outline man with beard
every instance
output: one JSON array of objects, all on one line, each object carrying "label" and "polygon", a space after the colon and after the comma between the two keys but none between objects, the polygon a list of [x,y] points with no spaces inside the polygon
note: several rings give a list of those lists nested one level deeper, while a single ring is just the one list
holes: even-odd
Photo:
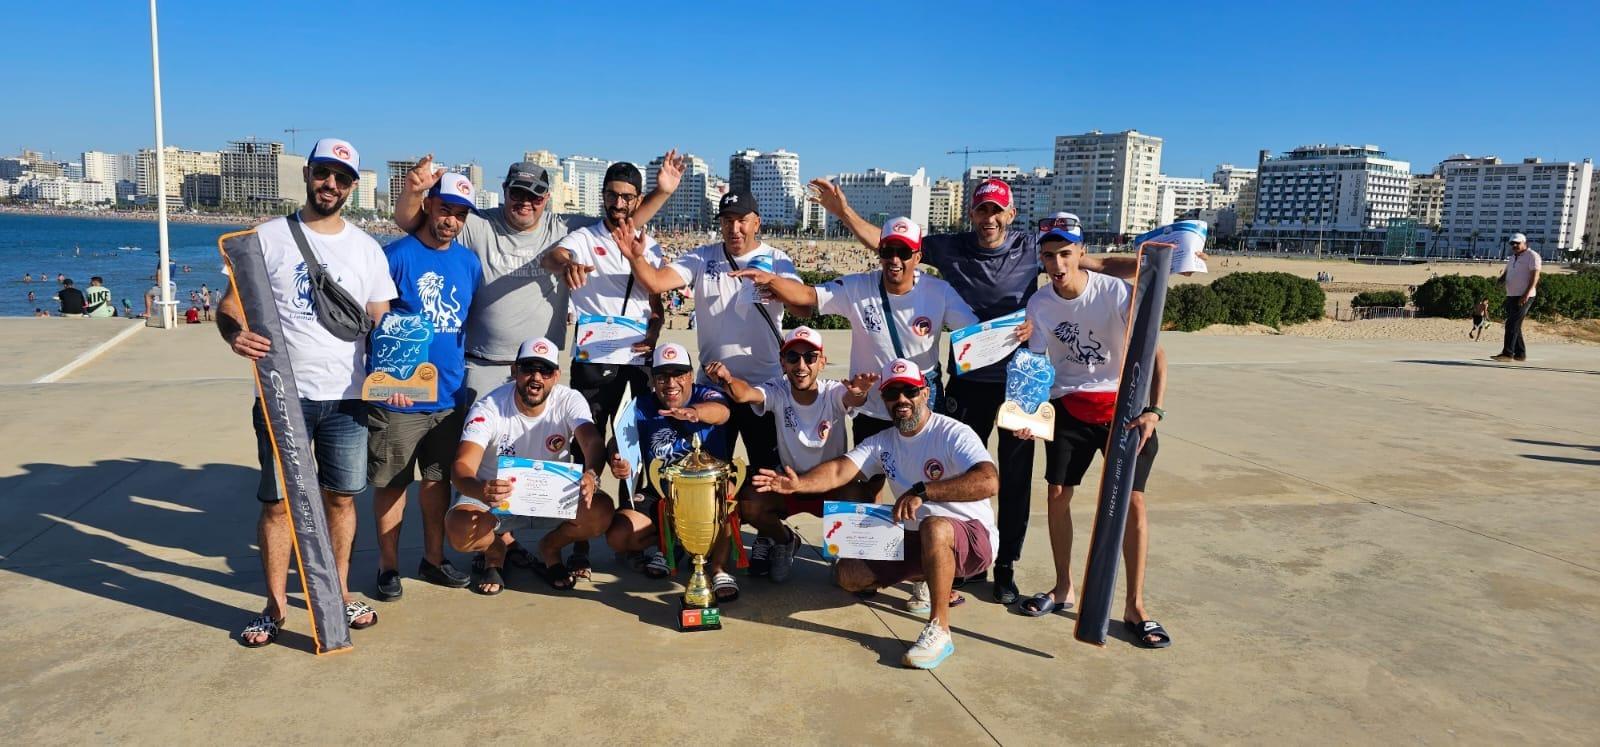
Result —
[{"label": "man with beard", "polygon": [[[315,143],[304,172],[307,202],[295,215],[268,220],[256,228],[272,288],[312,448],[350,627],[357,630],[376,624],[377,614],[367,604],[354,600],[348,590],[349,555],[357,527],[353,496],[366,486],[367,406],[360,398],[368,339],[342,341],[321,325],[314,307],[305,263],[287,221],[299,221],[311,252],[327,275],[365,307],[375,322],[383,317],[398,294],[379,243],[339,215],[359,176],[357,151],[346,141],[327,137]],[[248,647],[264,646],[276,640],[287,607],[286,582],[292,541],[286,510],[276,486],[274,450],[259,400],[253,410],[261,474],[256,497],[262,503],[257,532],[268,597],[265,610],[240,633],[241,642]],[[272,341],[247,329],[239,301],[230,289],[219,304],[218,331],[236,354],[253,361],[264,357]]]},{"label": "man with beard", "polygon": [[[564,591],[574,586],[576,577],[559,561],[564,546],[597,536],[609,526],[613,512],[612,500],[597,488],[604,452],[598,429],[588,416],[589,406],[577,392],[560,383],[559,348],[548,338],[535,338],[521,345],[511,369],[512,380],[476,402],[468,413],[452,471],[452,482],[460,494],[444,521],[452,546],[461,551],[481,553],[474,562],[475,592],[496,595],[505,587],[502,574],[508,546],[504,538],[509,531],[545,531],[537,546],[547,561],[540,571],[551,587]],[[508,498],[513,488],[509,481],[496,477],[498,456],[515,456],[546,461],[584,462],[579,505],[574,519],[492,514],[491,507]]]},{"label": "man with beard", "polygon": [[932,670],[954,652],[949,623],[953,580],[957,577],[976,575],[990,566],[997,537],[990,500],[998,488],[997,470],[985,447],[971,428],[957,420],[929,411],[929,383],[913,360],[895,359],[885,367],[878,391],[893,421],[894,428],[874,435],[857,444],[850,452],[799,475],[790,467],[781,474],[764,469],[753,479],[757,489],[783,495],[826,492],[866,477],[884,474],[896,497],[893,518],[907,525],[903,561],[841,559],[834,569],[838,585],[850,592],[874,591],[906,580],[925,581],[933,599],[930,621],[902,659],[905,666]]},{"label": "man with beard", "polygon": [[425,360],[437,368],[437,400],[415,403],[401,394],[399,405],[380,403],[369,409],[368,473],[371,482],[379,553],[378,598],[388,602],[399,598],[403,591],[398,572],[398,549],[407,488],[420,468],[422,480],[418,493],[423,524],[423,558],[419,559],[418,575],[429,582],[456,589],[468,585],[469,577],[456,569],[443,555],[443,525],[450,498],[449,472],[460,438],[466,401],[464,387],[464,324],[482,272],[479,257],[455,241],[473,205],[473,186],[465,176],[452,173],[443,175],[424,202],[428,218],[423,228],[384,247],[390,274],[400,293],[391,309],[398,314],[421,314],[434,332]]},{"label": "man with beard", "polygon": [[[921,260],[934,267],[984,321],[1022,310],[1038,287],[1039,269],[1035,227],[1011,229],[1016,213],[1010,186],[1001,179],[986,179],[974,187],[968,215],[974,230],[951,234],[937,234],[924,237]],[[999,512],[1000,541],[995,562],[994,600],[1003,604],[1015,603],[1018,594],[1012,565],[1020,559],[1030,510],[1034,458],[1033,445],[1001,429],[996,450],[1000,467]],[[1005,396],[1006,361],[957,375],[952,351],[950,376],[940,410],[971,426],[986,444]],[[817,201],[871,250],[881,246],[877,228],[854,212],[839,186],[820,178],[811,182]],[[1083,258],[1083,268],[1120,277],[1132,277],[1137,267],[1136,258]],[[1078,230],[1078,219],[1070,213],[1058,213],[1040,222]],[[1026,324],[1018,330],[1019,340],[1026,341],[1032,330]]]},{"label": "man with beard", "polygon": [[[635,422],[638,430],[642,464],[632,464],[616,451],[613,440],[610,461],[613,475],[621,481],[643,471],[656,459],[669,465],[689,455],[697,438],[706,454],[725,460],[731,459],[731,449],[723,426],[729,419],[729,407],[725,397],[712,387],[695,384],[687,350],[674,342],[655,348],[650,376],[651,389],[637,399]],[[648,578],[666,578],[670,572],[666,557],[658,542],[658,519],[661,496],[642,476],[636,489],[620,507],[607,534],[607,542],[614,551],[637,559],[642,565],[640,569]],[[724,570],[728,538],[725,533],[718,537],[706,559],[712,590],[720,603],[732,602],[740,593],[735,578]]]}]

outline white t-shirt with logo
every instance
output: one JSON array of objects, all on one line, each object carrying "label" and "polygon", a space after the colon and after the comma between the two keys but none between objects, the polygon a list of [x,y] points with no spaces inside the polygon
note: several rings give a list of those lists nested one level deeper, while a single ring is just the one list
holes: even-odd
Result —
[{"label": "white t-shirt with logo", "polygon": [[[701,246],[685,253],[668,265],[692,291],[697,319],[696,331],[701,362],[721,361],[733,375],[746,381],[763,381],[782,374],[778,361],[779,343],[773,328],[755,307],[741,302],[742,288],[748,281],[729,276],[730,268],[722,243]],[[737,269],[745,269],[756,257],[771,257],[773,274],[799,281],[793,261],[787,254],[762,242],[754,250],[735,258]],[[783,304],[775,300],[763,304],[773,323],[781,326],[784,310]],[[709,383],[702,370],[699,376],[700,383]]]},{"label": "white t-shirt with logo", "polygon": [[831,380],[819,380],[816,400],[811,405],[802,405],[795,401],[788,379],[779,378],[767,381],[758,387],[765,397],[762,402],[750,405],[757,414],[774,413],[777,427],[779,453],[782,464],[802,473],[824,462],[841,456],[846,452],[845,423],[852,411],[843,404],[848,391],[843,383]]},{"label": "white t-shirt with logo", "polygon": [[[284,340],[291,359],[298,396],[305,400],[323,401],[359,398],[365,373],[366,336],[354,341],[342,341],[327,330],[317,318],[305,263],[284,216],[267,221],[256,228],[278,310]],[[366,304],[392,301],[399,293],[389,273],[387,260],[379,243],[346,219],[340,232],[329,236],[302,226],[311,251],[325,270],[356,302]]]},{"label": "white t-shirt with logo", "polygon": [[[908,438],[893,427],[867,438],[846,454],[864,476],[885,475],[896,498],[909,491],[916,482],[927,483],[962,475],[980,463],[994,463],[984,445],[968,425],[947,416],[933,413],[923,430]],[[916,529],[927,515],[939,515],[961,520],[979,520],[989,532],[990,548],[998,548],[998,534],[991,502],[987,499],[964,502],[944,502],[924,501],[909,529]]]},{"label": "white t-shirt with logo", "polygon": [[[846,316],[851,326],[850,373],[879,373],[896,357],[904,357],[914,362],[924,371],[930,371],[939,361],[939,339],[943,328],[958,329],[975,324],[980,321],[965,301],[944,280],[920,273],[916,273],[912,289],[904,294],[888,296],[903,355],[897,356],[891,335],[886,327],[880,292],[881,269],[842,277],[815,287],[820,313]],[[869,396],[861,412],[877,419],[890,419],[880,397]]]},{"label": "white t-shirt with logo", "polygon": [[493,390],[473,404],[468,412],[460,441],[478,444],[486,450],[476,476],[484,480],[494,479],[497,456],[512,456],[546,461],[573,462],[572,446],[577,429],[584,423],[593,423],[588,402],[579,393],[563,384],[558,384],[551,388],[542,413],[536,417],[525,416],[516,406],[515,382],[510,382]]},{"label": "white t-shirt with logo", "polygon": [[1040,289],[1028,302],[1026,317],[1034,323],[1029,345],[1031,352],[1048,354],[1055,371],[1055,378],[1050,395],[1052,399],[1074,392],[1115,392],[1119,384],[1127,337],[1127,320],[1132,296],[1131,287],[1121,279],[1086,270],[1089,279],[1084,290],[1077,298],[1069,300],[1060,297],[1050,285]]},{"label": "white t-shirt with logo", "polygon": [[[573,231],[556,243],[555,247],[567,248],[576,263],[592,266],[594,270],[587,275],[586,283],[580,288],[570,291],[569,310],[576,315],[624,316],[646,324],[650,318],[649,293],[636,281],[628,297],[624,314],[624,295],[632,274],[630,263],[618,247],[603,220],[593,224]],[[654,239],[645,235],[646,261],[653,266],[660,266],[662,259],[660,248]]]}]

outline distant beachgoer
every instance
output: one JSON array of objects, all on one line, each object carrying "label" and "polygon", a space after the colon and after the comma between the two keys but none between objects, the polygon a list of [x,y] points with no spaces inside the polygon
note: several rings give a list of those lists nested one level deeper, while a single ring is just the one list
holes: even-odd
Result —
[{"label": "distant beachgoer", "polygon": [[191,305],[185,313],[185,321],[189,324],[196,324],[200,323],[200,312],[198,307]]},{"label": "distant beachgoer", "polygon": [[36,302],[36,296],[34,292],[30,290],[27,294],[27,301],[31,303]]},{"label": "distant beachgoer", "polygon": [[1499,279],[1505,288],[1505,333],[1503,350],[1491,359],[1502,362],[1510,360],[1526,361],[1525,341],[1522,334],[1522,323],[1534,299],[1541,272],[1542,258],[1538,253],[1529,251],[1525,235],[1517,232],[1510,239],[1512,252]]},{"label": "distant beachgoer", "polygon": [[1473,326],[1469,333],[1469,338],[1476,340],[1481,339],[1481,335],[1486,326],[1488,309],[1488,300],[1485,298],[1479,300],[1475,306],[1472,314]]},{"label": "distant beachgoer", "polygon": [[29,283],[33,282],[33,279],[31,273],[25,273],[22,279],[22,282]]},{"label": "distant beachgoer", "polygon": [[66,284],[67,277],[62,273],[58,273],[57,280],[58,284]]},{"label": "distant beachgoer", "polygon": [[203,318],[209,322],[212,318],[212,312],[211,310],[213,301],[212,292],[203,284],[200,291],[200,296]]},{"label": "distant beachgoer", "polygon": [[73,287],[73,281],[64,277],[61,280],[62,287],[55,298],[60,304],[60,310],[63,315],[83,315],[85,307],[85,297],[83,292]]},{"label": "distant beachgoer", "polygon": [[91,284],[86,293],[86,306],[83,313],[87,316],[99,318],[106,318],[114,316],[115,307],[112,301],[112,292],[104,285],[102,276],[92,276]]},{"label": "distant beachgoer", "polygon": [[36,307],[34,311],[34,316],[47,318],[50,316],[49,313],[41,308]]}]

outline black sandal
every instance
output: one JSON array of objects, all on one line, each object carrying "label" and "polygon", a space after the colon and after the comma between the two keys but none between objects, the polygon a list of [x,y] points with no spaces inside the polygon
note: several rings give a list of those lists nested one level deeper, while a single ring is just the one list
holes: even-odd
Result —
[{"label": "black sandal", "polygon": [[560,591],[572,590],[576,583],[576,578],[572,571],[563,563],[543,566],[539,572],[546,582],[553,588]]},{"label": "black sandal", "polygon": [[514,541],[508,547],[506,555],[506,561],[515,566],[524,569],[535,569],[541,565],[533,554],[518,542]]},{"label": "black sandal", "polygon": [[566,564],[567,567],[574,578],[580,578],[588,580],[592,580],[592,564],[587,554],[579,551],[574,551],[570,556]]},{"label": "black sandal", "polygon": [[[1153,620],[1146,620],[1140,624],[1124,619],[1125,628],[1134,636],[1134,645],[1148,649],[1159,649],[1166,648],[1172,645],[1172,637],[1159,623]],[[1159,640],[1152,642],[1145,639],[1151,636],[1156,636]]]},{"label": "black sandal", "polygon": [[[487,596],[497,595],[504,590],[505,584],[499,568],[488,566],[484,555],[480,553],[474,559],[471,566],[472,576],[471,588],[474,593]],[[497,587],[493,590],[484,590],[485,585],[493,585]]]},{"label": "black sandal", "polygon": [[[257,648],[266,646],[276,641],[285,618],[281,617],[275,619],[264,613],[251,621],[240,633],[238,639],[241,645],[248,648]],[[267,639],[257,642],[246,641],[246,636],[255,633],[266,633]]]}]

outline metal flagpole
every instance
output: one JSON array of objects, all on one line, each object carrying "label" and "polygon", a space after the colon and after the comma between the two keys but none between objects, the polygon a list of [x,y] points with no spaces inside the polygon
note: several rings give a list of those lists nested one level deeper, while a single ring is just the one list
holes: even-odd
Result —
[{"label": "metal flagpole", "polygon": [[170,329],[176,327],[175,300],[172,294],[169,259],[169,247],[166,180],[164,146],[156,0],[150,0],[150,27],[152,48],[155,136],[156,141],[155,158],[158,213],[159,257],[157,281],[160,292],[157,304],[160,321],[156,326]]}]

